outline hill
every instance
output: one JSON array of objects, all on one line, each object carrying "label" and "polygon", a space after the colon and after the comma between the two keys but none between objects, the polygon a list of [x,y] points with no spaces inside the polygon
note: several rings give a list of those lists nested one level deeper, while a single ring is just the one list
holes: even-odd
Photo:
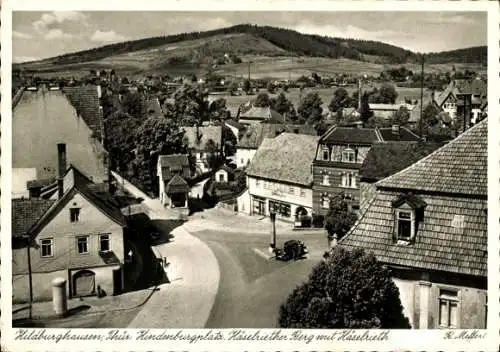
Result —
[{"label": "hill", "polygon": [[[212,64],[214,60],[228,53],[232,55],[264,57],[309,58],[341,59],[360,62],[362,66],[373,65],[415,64],[418,60],[417,54],[399,47],[380,42],[304,34],[292,30],[273,27],[244,24],[225,28],[202,32],[196,32],[142,39],[113,44],[38,61],[13,65],[17,68],[44,72],[57,72],[113,67],[132,73],[168,70],[196,72]],[[430,54],[427,61],[432,64],[467,63],[486,65],[487,47],[484,46]]]}]

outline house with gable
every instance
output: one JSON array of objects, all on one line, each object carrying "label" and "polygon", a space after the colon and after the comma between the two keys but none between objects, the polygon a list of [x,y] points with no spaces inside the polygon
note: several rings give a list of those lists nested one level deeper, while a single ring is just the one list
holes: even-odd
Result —
[{"label": "house with gable", "polygon": [[53,179],[57,177],[58,160],[56,151],[53,146],[59,143],[65,143],[68,147],[67,161],[82,170],[95,182],[108,182],[107,165],[107,154],[103,146],[104,130],[102,112],[99,101],[100,95],[100,87],[94,85],[65,87],[61,88],[40,84],[40,85],[21,89],[13,102],[12,121],[12,157],[13,187],[12,192],[14,198],[28,196],[27,181]]},{"label": "house with gable", "polygon": [[413,328],[422,329],[452,328],[463,329],[474,329],[485,328],[487,323],[487,254],[488,158],[488,123],[486,118],[450,142],[408,167],[375,183],[376,190],[367,200],[367,205],[352,228],[337,244],[347,249],[362,248],[374,254],[378,260],[390,268],[396,285],[399,289],[404,311]]},{"label": "house with gable", "polygon": [[239,114],[238,122],[242,124],[249,124],[265,122],[278,123],[286,123],[285,117],[276,111],[269,107],[256,107],[252,105],[249,109]]},{"label": "house with gable", "polygon": [[33,295],[34,301],[52,299],[52,279],[61,278],[66,280],[68,298],[95,295],[100,291],[110,295],[120,293],[124,287],[124,272],[123,267],[125,259],[124,233],[127,223],[118,203],[110,196],[98,191],[98,185],[73,165],[66,169],[65,156],[60,151],[59,156],[60,162],[57,183],[57,192],[50,198],[12,199],[12,276],[13,300],[19,302],[29,301],[29,270],[31,266]]},{"label": "house with gable", "polygon": [[[252,215],[267,216],[274,211],[277,218],[301,226],[303,221],[307,218],[311,219],[313,206],[312,187],[313,180],[310,166],[315,156],[315,149],[320,137],[311,135],[289,133],[285,132],[274,138],[265,138],[252,161],[246,170],[248,194],[243,195],[250,198],[244,211]],[[239,203],[244,202],[240,199]]]},{"label": "house with gable", "polygon": [[343,193],[355,211],[359,209],[360,199],[359,189],[360,181],[360,175],[359,171],[367,155],[374,143],[381,142],[417,142],[421,139],[405,127],[397,126],[386,128],[370,128],[333,126],[320,138],[312,164],[313,180],[313,209],[315,214],[324,216],[328,213],[330,205],[330,199],[338,194]]},{"label": "house with gable", "polygon": [[196,171],[198,174],[202,174],[211,171],[211,168],[209,164],[209,160],[210,154],[218,155],[222,155],[224,147],[222,125],[219,126],[183,127],[185,134],[184,138],[186,139],[188,151],[195,157]]},{"label": "house with gable", "polygon": [[188,209],[189,186],[188,181],[191,177],[191,173],[188,155],[186,154],[174,154],[172,155],[162,155],[158,157],[157,174],[159,181],[159,196],[161,204],[170,208]]}]

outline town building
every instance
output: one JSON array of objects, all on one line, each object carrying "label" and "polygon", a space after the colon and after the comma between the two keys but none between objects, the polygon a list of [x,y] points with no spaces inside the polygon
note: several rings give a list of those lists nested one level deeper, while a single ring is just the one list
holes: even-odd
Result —
[{"label": "town building", "polygon": [[188,154],[174,154],[172,155],[162,155],[158,157],[157,174],[159,181],[159,196],[161,204],[170,208],[188,209],[188,205],[189,187],[188,180],[190,180],[191,174]]},{"label": "town building", "polygon": [[125,258],[124,241],[124,230],[126,226],[126,220],[120,209],[119,204],[108,194],[99,190],[99,187],[73,165],[66,169],[65,155],[61,151],[57,187],[57,191],[50,199],[36,198],[12,199],[12,276],[13,300],[19,302],[29,301],[29,273],[31,269],[33,300],[46,300],[52,297],[52,280],[56,278],[66,279],[68,297],[88,296],[104,292],[109,295],[120,293],[124,287],[124,274],[123,267]]},{"label": "town building", "polygon": [[324,216],[329,211],[330,199],[338,194],[343,193],[350,202],[351,206],[354,210],[359,209],[360,196],[359,192],[360,176],[359,171],[365,159],[373,144],[377,142],[399,141],[416,142],[421,139],[405,127],[397,126],[386,128],[365,128],[341,127],[333,126],[323,135],[319,141],[312,166],[313,178],[313,209],[315,214]]},{"label": "town building", "polygon": [[311,217],[312,211],[312,175],[310,166],[314,158],[319,137],[310,135],[289,133],[285,132],[274,138],[265,138],[246,171],[249,201],[249,207],[244,211],[251,215],[269,216],[270,212],[275,211],[278,219],[298,223],[304,217]]},{"label": "town building", "polygon": [[285,132],[289,133],[311,135],[316,135],[316,132],[312,126],[307,125],[303,125],[267,123],[262,123],[258,124],[253,124],[248,126],[241,135],[237,144],[236,156],[235,156],[237,168],[245,168],[251,162],[263,140],[266,138],[273,138]]},{"label": "town building", "polygon": [[238,122],[243,124],[247,124],[260,123],[266,121],[274,123],[285,123],[286,121],[284,116],[269,107],[258,107],[252,106],[247,110],[239,114]]},{"label": "town building", "polygon": [[185,131],[185,138],[187,142],[188,150],[195,158],[196,170],[197,174],[202,174],[211,171],[211,167],[209,164],[209,160],[210,154],[216,155],[222,155],[224,143],[223,142],[223,136],[222,125],[217,126],[182,127]]},{"label": "town building", "polygon": [[374,103],[370,103],[369,106],[370,110],[374,113],[374,116],[381,117],[387,119],[388,119],[402,107],[405,107],[410,112],[414,109],[414,105],[404,103],[396,104],[388,104]]},{"label": "town building", "polygon": [[12,197],[28,197],[27,181],[53,179],[57,177],[57,153],[53,146],[59,143],[65,143],[68,148],[67,161],[85,172],[95,182],[103,182],[108,180],[107,169],[107,154],[103,146],[104,130],[102,112],[99,101],[100,95],[100,90],[98,86],[90,85],[59,88],[42,84],[38,86],[29,87],[20,90],[13,101],[12,124],[12,162],[13,182]]},{"label": "town building", "polygon": [[374,254],[378,260],[389,267],[399,291],[404,310],[413,328],[421,329],[448,328],[469,329],[486,327],[487,311],[487,265],[488,145],[488,120],[483,120],[455,139],[407,168],[376,183],[376,190],[367,202],[367,206],[352,229],[337,244],[348,249],[362,248]]}]

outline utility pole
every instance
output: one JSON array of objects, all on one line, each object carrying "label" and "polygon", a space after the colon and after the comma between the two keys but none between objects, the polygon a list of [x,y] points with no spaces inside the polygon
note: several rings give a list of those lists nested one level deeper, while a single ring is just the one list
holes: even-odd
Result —
[{"label": "utility pole", "polygon": [[250,75],[251,65],[251,61],[249,61],[248,64],[248,80],[250,81],[251,76]]},{"label": "utility pole", "polygon": [[362,90],[361,77],[359,77],[358,80],[358,111],[361,111],[361,102]]},{"label": "utility pole", "polygon": [[424,137],[423,136],[423,98],[424,78],[424,54],[422,54],[421,61],[421,70],[420,99],[420,117],[419,124],[420,138]]},{"label": "utility pole", "polygon": [[29,234],[24,237],[27,241],[27,256],[28,270],[29,290],[29,318],[31,321],[32,317],[32,311],[33,297],[32,276],[31,260],[30,249],[31,242]]}]

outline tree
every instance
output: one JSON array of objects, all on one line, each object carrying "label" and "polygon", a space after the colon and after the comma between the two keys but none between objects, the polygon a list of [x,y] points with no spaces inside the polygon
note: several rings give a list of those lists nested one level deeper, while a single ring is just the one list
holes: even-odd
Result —
[{"label": "tree", "polygon": [[286,98],[286,96],[282,91],[276,98],[272,98],[270,106],[274,110],[292,120],[295,121],[297,120],[297,114],[294,107],[292,102]]},{"label": "tree", "polygon": [[381,85],[381,86],[378,93],[379,97],[380,97],[378,103],[393,104],[395,103],[398,95],[395,88],[392,84],[386,83],[385,83]]},{"label": "tree", "polygon": [[336,247],[325,260],[316,265],[309,276],[308,281],[294,289],[284,304],[280,306],[278,323],[281,328],[327,328],[332,329],[379,328],[383,329],[402,328],[410,328],[409,321],[404,315],[399,292],[391,277],[390,271],[378,261],[372,253],[366,254],[363,249],[357,249],[350,251],[340,247]]},{"label": "tree", "polygon": [[342,108],[348,107],[350,103],[350,99],[347,90],[344,88],[339,88],[335,90],[333,97],[329,105],[328,106],[329,110],[333,113],[336,113]]},{"label": "tree", "polygon": [[440,111],[434,104],[430,103],[431,104],[426,105],[422,113],[422,121],[419,122],[422,124],[422,132],[424,135],[428,135],[433,133],[432,129],[435,129],[436,125],[440,123],[439,119],[438,118]]},{"label": "tree", "polygon": [[271,105],[271,101],[268,94],[266,93],[259,93],[256,98],[254,105],[256,107],[268,107]]},{"label": "tree", "polygon": [[128,114],[137,118],[143,118],[146,114],[146,105],[145,100],[143,94],[136,92],[131,92],[127,91],[124,95],[122,101],[122,108],[124,112]]},{"label": "tree", "polygon": [[323,120],[322,112],[323,112],[322,106],[322,101],[317,92],[309,92],[304,98],[301,102],[298,109],[298,113],[302,119],[304,121],[308,124],[316,128]]},{"label": "tree", "polygon": [[349,205],[346,200],[344,193],[340,193],[334,197],[330,201],[330,205],[328,213],[325,219],[325,229],[327,230],[329,241],[330,241],[336,236],[337,240],[340,240],[350,229],[354,224],[357,219],[357,215],[353,211],[349,210]]},{"label": "tree", "polygon": [[211,103],[209,106],[209,120],[212,121],[223,121],[229,118],[230,117],[230,113],[227,108],[226,103],[226,99],[222,98],[219,98]]},{"label": "tree", "polygon": [[150,192],[157,192],[156,175],[156,166],[159,155],[168,155],[178,153],[186,153],[187,150],[184,139],[184,132],[176,121],[172,119],[166,119],[162,117],[153,116],[146,119],[142,125],[136,131],[135,137],[136,151],[136,157],[133,162],[134,176],[143,189]]},{"label": "tree", "polygon": [[369,96],[366,92],[362,94],[361,100],[361,104],[359,113],[360,113],[361,120],[365,123],[373,116],[373,112],[370,110],[369,103],[368,98],[369,100]]},{"label": "tree", "polygon": [[223,134],[222,138],[223,140],[224,154],[226,157],[233,156],[236,152],[236,146],[238,141],[236,137],[231,129],[225,125],[223,125],[222,128],[222,134]]},{"label": "tree", "polygon": [[275,90],[275,86],[273,82],[272,81],[268,81],[267,85],[267,89],[270,94],[274,94]]},{"label": "tree", "polygon": [[410,113],[408,109],[404,106],[402,106],[397,110],[399,111],[394,112],[390,119],[391,125],[407,126],[410,117]]},{"label": "tree", "polygon": [[208,139],[205,145],[204,151],[205,149],[207,156],[207,163],[210,169],[214,170],[215,169],[222,164],[223,160],[223,159],[220,153],[219,147],[212,139]]}]

